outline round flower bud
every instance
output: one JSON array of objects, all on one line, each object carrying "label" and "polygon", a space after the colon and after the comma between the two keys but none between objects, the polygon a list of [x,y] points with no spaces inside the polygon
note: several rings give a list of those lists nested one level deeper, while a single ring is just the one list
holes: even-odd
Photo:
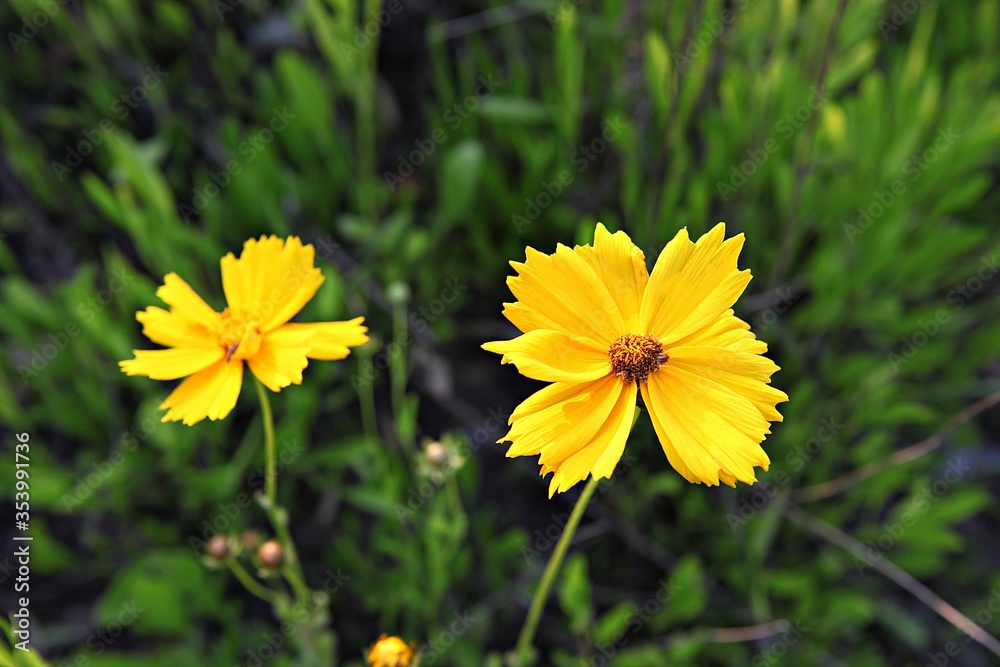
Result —
[{"label": "round flower bud", "polygon": [[238,543],[241,548],[250,551],[256,550],[263,543],[263,537],[260,531],[251,529],[243,532],[239,537]]},{"label": "round flower bud", "polygon": [[368,657],[369,667],[410,667],[414,664],[415,652],[415,645],[412,641],[409,645],[400,637],[382,634],[377,641],[370,649]]},{"label": "round flower bud", "polygon": [[407,284],[400,281],[393,281],[388,287],[386,291],[386,295],[390,302],[396,305],[404,305],[410,300],[410,290]]},{"label": "round flower bud", "polygon": [[435,469],[442,469],[448,464],[450,456],[448,450],[445,445],[437,441],[434,441],[427,444],[424,450],[424,455],[428,464]]},{"label": "round flower bud", "polygon": [[228,538],[224,535],[218,534],[212,537],[207,544],[205,550],[205,554],[210,558],[216,561],[223,561],[230,556],[230,547]]},{"label": "round flower bud", "polygon": [[270,569],[276,569],[282,566],[284,562],[284,555],[282,546],[278,541],[272,539],[262,544],[257,551],[257,557],[262,567]]}]

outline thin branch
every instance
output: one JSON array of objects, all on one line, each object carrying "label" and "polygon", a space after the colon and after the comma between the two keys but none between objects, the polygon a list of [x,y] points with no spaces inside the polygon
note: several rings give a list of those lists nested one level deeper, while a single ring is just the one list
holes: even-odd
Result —
[{"label": "thin branch", "polygon": [[781,504],[781,510],[785,516],[793,522],[848,552],[905,589],[939,615],[995,655],[1000,656],[1000,641],[987,632],[904,570],[884,557],[872,560],[867,557],[866,547],[863,543],[832,525],[812,516],[791,502]]},{"label": "thin branch", "polygon": [[446,41],[477,32],[514,22],[542,12],[556,10],[560,6],[556,1],[548,5],[530,6],[526,4],[512,3],[482,11],[471,15],[449,20],[434,26],[428,33],[428,41],[433,42]]},{"label": "thin branch", "polygon": [[711,643],[735,643],[759,640],[788,631],[792,626],[790,622],[785,619],[779,619],[765,623],[748,626],[725,628],[709,628],[697,629],[690,632],[671,636],[664,642],[665,646],[693,640],[705,641]]},{"label": "thin branch", "polygon": [[788,631],[792,627],[790,622],[785,619],[780,619],[770,622],[756,625],[727,628],[706,629],[706,640],[713,643],[734,643],[752,641],[761,639]]},{"label": "thin branch", "polygon": [[913,445],[897,451],[887,458],[866,464],[850,472],[823,483],[795,490],[790,493],[790,499],[800,503],[821,500],[843,492],[861,482],[883,471],[916,459],[938,449],[955,429],[975,416],[1000,402],[1000,392],[995,392],[970,405],[954,416],[935,434]]}]

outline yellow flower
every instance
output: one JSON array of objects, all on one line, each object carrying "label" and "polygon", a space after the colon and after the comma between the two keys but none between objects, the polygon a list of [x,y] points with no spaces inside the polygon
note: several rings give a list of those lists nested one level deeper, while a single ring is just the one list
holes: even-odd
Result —
[{"label": "yellow flower", "polygon": [[415,655],[415,645],[412,641],[409,645],[399,637],[382,634],[374,645],[370,648],[368,659],[369,667],[410,667],[413,663]]},{"label": "yellow flower", "polygon": [[314,246],[302,244],[299,238],[263,237],[246,241],[239,260],[230,253],[221,259],[222,283],[228,306],[220,313],[208,306],[181,277],[171,272],[155,294],[169,306],[169,311],[153,306],[135,315],[148,339],[171,349],[155,350],[134,350],[135,359],[118,362],[127,375],[144,375],[156,380],[172,380],[186,377],[158,408],[169,410],[161,421],[182,421],[189,426],[205,418],[216,420],[226,417],[235,406],[242,385],[244,361],[263,385],[276,392],[291,384],[300,384],[309,359],[332,360],[347,357],[350,348],[368,341],[362,316],[348,321],[300,324],[288,323],[312,298],[325,278],[314,264]]},{"label": "yellow flower", "polygon": [[767,470],[770,461],[759,444],[770,431],[769,421],[782,421],[775,404],[789,400],[784,393],[768,385],[777,366],[763,355],[767,348],[730,309],[751,278],[749,270],[738,271],[736,261],[744,241],[742,233],[725,241],[725,224],[719,224],[693,244],[683,228],[661,253],[650,275],[643,254],[623,231],[612,234],[598,223],[593,246],[559,247],[551,256],[527,247],[525,263],[510,262],[519,275],[506,280],[517,301],[504,304],[504,315],[524,333],[513,340],[487,343],[483,348],[503,355],[501,363],[514,363],[524,376],[552,383],[522,402],[510,415],[510,432],[498,442],[512,441],[507,457],[538,455],[542,475],[553,472],[549,494],[565,491],[589,475],[608,479],[622,456],[640,392],[668,461],[687,481],[712,485],[756,482],[754,465]]}]

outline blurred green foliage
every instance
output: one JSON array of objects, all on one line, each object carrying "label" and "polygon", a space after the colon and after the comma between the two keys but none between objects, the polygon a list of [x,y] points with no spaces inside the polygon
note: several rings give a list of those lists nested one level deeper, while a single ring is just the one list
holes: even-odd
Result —
[{"label": "blurred green foliage", "polygon": [[[290,453],[278,482],[312,587],[328,589],[341,662],[356,665],[379,632],[399,633],[423,646],[424,664],[494,665],[511,645],[550,547],[544,537],[575,497],[548,500],[531,462],[501,462],[495,409],[505,416],[531,389],[476,346],[507,334],[498,317],[509,260],[521,260],[525,247],[590,241],[595,221],[626,230],[651,260],[682,225],[698,236],[720,218],[748,237],[742,260],[757,276],[738,306],[783,370],[773,379],[791,398],[766,445],[774,465],[755,487],[708,490],[686,484],[667,466],[646,420],[640,420],[622,467],[590,509],[538,637],[544,665],[920,665],[957,638],[962,665],[990,664],[984,651],[871,567],[786,519],[781,505],[792,489],[824,482],[931,435],[962,407],[998,390],[997,187],[1000,134],[1000,8],[994,1],[919,2],[538,2],[481,6],[307,0],[303,3],[13,0],[0,9],[9,52],[0,71],[0,266],[1,418],[13,431],[31,433],[34,646],[58,665],[254,664],[276,628],[267,607],[199,560],[198,541],[265,523],[235,499],[261,488],[261,433],[253,397],[245,393],[230,419],[189,427],[158,422],[167,385],[119,374],[115,362],[148,345],[134,320],[167,272],[178,272],[217,308],[222,302],[217,260],[252,235],[297,233],[314,244],[327,281],[303,317],[317,322],[366,314],[374,341],[344,362],[310,364],[304,384],[275,396],[279,449]],[[914,575],[996,636],[1000,618],[980,614],[1000,585],[992,542],[997,530],[996,418],[961,428],[938,451],[803,507]],[[448,432],[468,446],[469,460],[448,491],[419,474],[419,440]],[[715,631],[780,621],[792,624],[785,632],[734,640]],[[280,637],[271,665],[295,665],[294,642]]]}]

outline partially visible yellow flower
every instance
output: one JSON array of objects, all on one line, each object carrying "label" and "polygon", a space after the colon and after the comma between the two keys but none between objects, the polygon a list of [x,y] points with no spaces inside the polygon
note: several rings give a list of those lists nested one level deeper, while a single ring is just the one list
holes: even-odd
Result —
[{"label": "partially visible yellow flower", "polygon": [[362,317],[340,322],[288,323],[312,298],[325,278],[314,264],[314,247],[293,236],[283,240],[275,236],[247,240],[238,260],[231,252],[221,259],[222,283],[228,306],[220,313],[213,309],[178,275],[170,272],[155,294],[169,306],[169,310],[153,306],[136,314],[147,338],[170,349],[134,351],[135,359],[118,362],[127,375],[144,375],[156,380],[173,380],[186,377],[158,408],[169,410],[161,421],[181,421],[189,426],[206,418],[217,420],[226,417],[235,406],[242,385],[244,361],[261,383],[276,393],[291,384],[300,384],[309,359],[332,360],[345,358],[351,349],[368,341]]},{"label": "partially visible yellow flower", "polygon": [[382,634],[375,644],[371,646],[368,656],[369,667],[410,667],[414,664],[415,652],[415,642],[408,644],[400,637]]},{"label": "partially visible yellow flower", "polygon": [[770,421],[782,421],[775,404],[789,400],[783,392],[768,385],[778,367],[763,355],[767,348],[730,309],[751,278],[749,270],[739,271],[736,262],[744,241],[742,233],[725,241],[725,226],[721,222],[696,242],[690,242],[686,229],[681,229],[660,255],[650,275],[643,254],[622,231],[612,234],[598,223],[593,246],[559,247],[551,256],[527,247],[525,263],[510,262],[519,275],[506,280],[517,301],[504,304],[504,315],[524,333],[513,340],[487,343],[483,348],[503,355],[501,363],[514,363],[524,376],[551,383],[520,404],[510,416],[508,457],[538,455],[543,476],[551,472],[550,494],[566,490],[589,476],[609,478],[620,459],[631,429],[637,397],[640,393],[669,463],[688,481],[712,485],[756,482],[755,465],[767,470],[770,461],[759,444],[770,431]]}]

